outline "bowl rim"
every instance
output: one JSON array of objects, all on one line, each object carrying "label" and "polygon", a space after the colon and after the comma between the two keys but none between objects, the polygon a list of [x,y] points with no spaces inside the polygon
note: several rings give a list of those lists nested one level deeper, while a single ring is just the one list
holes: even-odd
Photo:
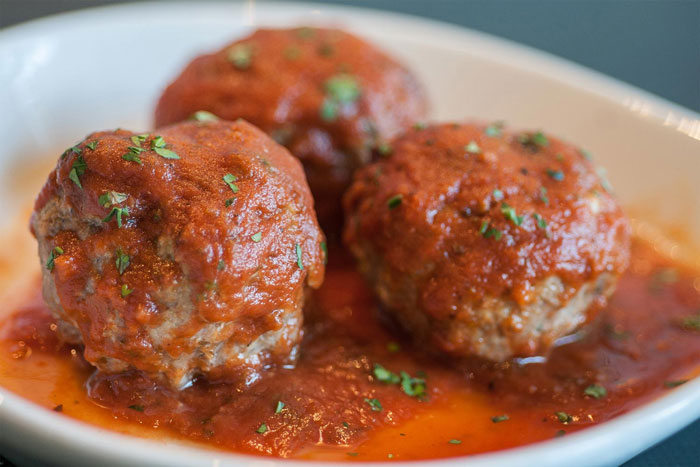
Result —
[{"label": "bowl rim", "polygon": [[[358,7],[292,2],[261,2],[254,6],[263,13],[283,9],[295,17],[318,10],[330,16],[357,19],[369,16],[389,22],[411,26],[410,37],[421,37],[421,41],[466,52],[479,58],[545,76],[624,107],[637,117],[653,120],[656,125],[672,126],[689,137],[700,140],[700,114],[630,85],[551,54],[501,38],[440,21],[404,14]],[[6,428],[0,435],[1,443],[16,446],[33,438],[30,449],[45,459],[54,451],[78,456],[91,462],[110,462],[114,465],[189,465],[193,464],[230,465],[280,465],[297,466],[308,465],[310,461],[270,458],[190,446],[186,442],[160,441],[121,434],[55,413],[0,387],[0,421]],[[468,459],[471,465],[484,466],[518,464],[557,465],[565,458],[570,465],[608,464],[628,459],[700,417],[700,378],[696,378],[652,401],[602,424],[556,439],[509,449],[468,456],[420,461],[392,461],[399,465],[457,466]],[[0,50],[28,37],[59,33],[69,24],[83,24],[87,19],[108,23],[128,20],[137,14],[155,11],[165,15],[186,15],[194,10],[206,10],[204,17],[210,18],[223,8],[232,8],[229,2],[140,2],[95,7],[48,16],[0,30]],[[317,465],[347,465],[343,462],[312,461]],[[387,465],[383,462],[368,462],[363,465]],[[653,434],[646,427],[657,426]],[[73,459],[57,459],[69,463],[74,463]],[[234,3],[239,7],[245,7],[243,1]],[[600,454],[593,460],[591,454]]]}]

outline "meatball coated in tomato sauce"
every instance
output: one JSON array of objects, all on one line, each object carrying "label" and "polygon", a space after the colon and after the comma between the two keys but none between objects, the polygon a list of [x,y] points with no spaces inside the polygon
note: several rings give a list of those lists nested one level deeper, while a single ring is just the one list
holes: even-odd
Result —
[{"label": "meatball coated in tomato sauce", "polygon": [[344,239],[384,306],[408,332],[437,352],[459,357],[473,355],[497,361],[546,353],[555,340],[570,333],[593,316],[612,293],[629,260],[630,234],[629,224],[609,190],[609,182],[600,177],[586,152],[540,132],[515,134],[505,131],[500,125],[446,124],[411,130],[392,142],[392,155],[360,170],[344,198],[347,219]]},{"label": "meatball coated in tomato sauce", "polygon": [[339,30],[304,27],[295,29],[260,29],[212,54],[201,56],[193,60],[163,94],[156,109],[156,126],[185,120],[198,110],[205,110],[225,119],[244,118],[270,134],[302,161],[315,200],[319,221],[330,237],[339,233],[342,220],[341,197],[356,169],[369,162],[373,148],[384,149],[386,141],[425,116],[426,101],[423,89],[408,70],[373,46],[355,36]]},{"label": "meatball coated in tomato sauce", "polygon": [[186,122],[141,135],[122,130],[94,133],[62,155],[38,198],[31,222],[43,266],[43,290],[45,299],[59,322],[59,332],[67,342],[83,343],[85,359],[107,374],[135,370],[176,387],[186,386],[194,376],[205,375],[211,380],[228,379],[251,381],[268,365],[293,362],[301,335],[303,304],[307,287],[320,287],[324,274],[323,236],[313,211],[313,201],[300,163],[267,135],[245,121],[229,122]]}]

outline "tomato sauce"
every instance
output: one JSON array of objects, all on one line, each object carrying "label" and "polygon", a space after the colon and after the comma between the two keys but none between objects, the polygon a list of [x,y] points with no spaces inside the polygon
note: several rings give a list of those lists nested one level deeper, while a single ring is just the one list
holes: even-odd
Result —
[{"label": "tomato sauce", "polygon": [[[548,358],[495,364],[479,361],[443,362],[410,345],[384,316],[350,260],[341,252],[331,252],[326,281],[308,306],[304,338],[296,368],[275,368],[247,386],[196,381],[193,386],[178,393],[159,386],[138,374],[106,375],[95,373],[81,357],[81,348],[61,344],[55,336],[55,323],[42,301],[39,287],[0,325],[0,385],[46,407],[103,427],[140,436],[177,438],[231,451],[295,458],[354,461],[441,458],[502,449],[546,440],[601,423],[657,397],[700,372],[700,281],[697,274],[668,262],[639,240],[633,244],[631,268],[623,277],[609,306],[587,327],[556,347]],[[402,390],[402,380],[408,381],[408,391]],[[425,394],[418,389],[424,379]]]}]

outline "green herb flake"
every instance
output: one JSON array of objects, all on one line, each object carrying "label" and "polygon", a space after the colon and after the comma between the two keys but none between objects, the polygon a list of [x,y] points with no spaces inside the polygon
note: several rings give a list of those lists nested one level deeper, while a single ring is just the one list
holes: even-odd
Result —
[{"label": "green herb flake", "polygon": [[598,176],[600,184],[607,193],[612,194],[614,191],[612,185],[609,180],[607,176],[607,170],[603,167],[597,167],[596,172]]},{"label": "green herb flake", "polygon": [[254,51],[251,44],[242,43],[232,46],[227,53],[227,59],[233,64],[236,69],[245,70],[251,66]]},{"label": "green herb flake", "polygon": [[515,209],[510,206],[505,202],[501,204],[501,210],[502,214],[516,226],[521,226],[524,220],[524,216],[518,216]]},{"label": "green herb flake", "polygon": [[55,260],[56,258],[64,253],[64,251],[60,246],[56,246],[50,251],[49,256],[46,265],[46,269],[50,271],[53,271],[55,266]]},{"label": "green herb flake", "polygon": [[302,270],[304,269],[302,258],[302,249],[299,243],[295,244],[295,250],[298,268]]},{"label": "green herb flake", "polygon": [[484,131],[485,135],[489,137],[496,138],[501,136],[504,123],[502,122],[494,122],[494,123],[486,127]]},{"label": "green herb flake", "polygon": [[486,220],[483,220],[480,227],[479,232],[483,237],[486,233],[487,232],[490,221]]},{"label": "green herb flake", "polygon": [[592,160],[592,156],[590,152],[582,148],[579,148],[578,150],[579,154],[587,160],[590,161]]},{"label": "green herb flake", "polygon": [[263,423],[257,428],[256,433],[263,434],[267,432],[268,430],[267,424]]},{"label": "green herb flake", "polygon": [[73,163],[71,169],[69,173],[69,178],[81,189],[83,188],[80,181],[79,177],[85,173],[87,166],[87,164],[82,155],[79,155]]},{"label": "green herb flake", "polygon": [[224,270],[226,265],[224,261],[225,260],[219,260],[217,266],[217,270],[222,271]]},{"label": "green herb flake", "polygon": [[415,122],[413,126],[414,129],[419,131],[427,128],[427,124],[424,122]]},{"label": "green herb flake", "polygon": [[131,405],[127,407],[130,409],[133,410],[140,412],[143,412],[144,410],[144,406],[140,405]]},{"label": "green herb flake", "polygon": [[123,203],[128,197],[128,194],[112,191],[110,191],[105,193],[98,198],[98,202],[102,207],[106,208],[110,208],[111,206]]},{"label": "green herb flake", "polygon": [[341,106],[352,104],[361,96],[361,88],[359,83],[354,76],[346,73],[342,73],[333,76],[324,82],[325,98],[322,103],[320,111],[321,118],[325,121],[334,121],[337,117]]},{"label": "green herb flake", "polygon": [[[138,152],[131,151],[131,146],[129,152],[128,152],[123,155],[122,154],[122,159],[129,161],[138,163],[139,165],[143,165],[143,161],[139,158]],[[136,148],[139,149],[141,148]]]},{"label": "green herb flake", "polygon": [[121,296],[122,298],[126,298],[128,296],[133,293],[133,289],[130,289],[127,284],[123,284],[121,287]]},{"label": "green herb flake", "polygon": [[549,169],[547,169],[546,172],[549,177],[556,181],[563,181],[565,177],[563,171],[559,170]]},{"label": "green herb flake", "polygon": [[286,48],[283,53],[284,57],[289,60],[294,60],[298,59],[301,54],[301,50],[298,46],[293,45]]},{"label": "green herb flake", "polygon": [[199,110],[201,111],[197,111],[190,116],[189,120],[200,122],[209,122],[218,121],[219,117],[212,113],[204,110]]},{"label": "green herb flake", "polygon": [[584,395],[592,397],[596,399],[601,399],[607,395],[607,390],[603,386],[596,384],[592,384],[585,388]]},{"label": "green herb flake", "polygon": [[504,414],[504,415],[495,416],[491,418],[491,421],[494,423],[498,423],[509,420],[509,416]]},{"label": "green herb flake", "polygon": [[122,217],[129,217],[129,211],[127,207],[119,208],[121,207],[113,207],[109,213],[103,220],[103,222],[107,223],[111,221],[111,219],[116,217],[118,229],[122,227]]},{"label": "green herb flake", "polygon": [[464,148],[464,149],[467,153],[474,154],[480,154],[482,151],[478,144],[474,141],[472,139]]},{"label": "green herb flake", "polygon": [[225,200],[225,207],[229,207],[234,204],[234,203],[236,199],[237,198],[233,197]]},{"label": "green herb flake", "polygon": [[275,409],[275,414],[277,414],[281,413],[281,412],[285,406],[285,403],[281,401],[277,401],[277,403]]},{"label": "green herb flake", "polygon": [[365,402],[370,405],[370,406],[373,412],[374,411],[379,412],[383,410],[383,408],[379,400],[375,398],[370,399],[368,398],[364,398],[364,402]]},{"label": "green herb flake", "polygon": [[116,249],[116,255],[115,264],[120,275],[122,275],[127,268],[130,264],[130,259],[129,255],[125,254],[121,248]]},{"label": "green herb flake", "polygon": [[450,439],[448,442],[449,444],[458,445],[462,443],[462,441],[458,439]]},{"label": "green herb flake", "polygon": [[388,342],[386,346],[388,351],[392,353],[395,353],[400,351],[401,349],[400,345],[398,343],[394,342]]},{"label": "green herb flake", "polygon": [[534,213],[534,219],[535,217],[537,227],[543,230],[547,230],[547,223],[541,215],[537,213]]},{"label": "green herb flake", "polygon": [[343,421],[342,424],[347,430],[349,428],[349,424],[345,421]]},{"label": "green herb flake", "polygon": [[82,149],[76,146],[72,146],[74,147],[69,148],[63,152],[60,158],[63,159],[68,156],[71,152],[76,154],[79,155],[82,153]]},{"label": "green herb flake", "polygon": [[260,232],[259,232],[252,235],[251,238],[252,241],[257,243],[261,241],[262,237],[262,233]]},{"label": "green herb flake", "polygon": [[392,152],[392,148],[390,144],[386,142],[382,142],[377,145],[377,151],[381,156],[385,156],[385,157],[391,154]]},{"label": "green herb flake", "polygon": [[92,151],[96,150],[97,147],[99,142],[98,140],[94,140],[94,141],[87,143],[86,146],[88,148]]},{"label": "green herb flake", "polygon": [[181,157],[175,152],[171,150],[166,148],[166,144],[161,136],[158,136],[151,141],[151,149],[155,152],[160,156],[166,159],[172,159],[177,160]]},{"label": "green herb flake", "polygon": [[504,193],[499,189],[494,189],[492,193],[494,200],[499,201],[503,200],[504,198]]},{"label": "green herb flake", "polygon": [[317,49],[319,55],[325,57],[330,57],[334,55],[335,51],[334,47],[331,44],[323,42]]},{"label": "green herb flake", "polygon": [[322,251],[323,257],[323,263],[324,265],[327,264],[328,260],[328,252],[327,245],[326,241],[322,241],[321,243],[320,241],[320,247]]},{"label": "green herb flake", "polygon": [[398,375],[388,370],[381,365],[377,363],[374,364],[373,374],[376,379],[381,382],[389,384],[397,384],[400,380]]},{"label": "green herb flake", "polygon": [[555,416],[557,417],[558,421],[562,423],[563,424],[567,424],[572,422],[573,420],[572,416],[567,413],[562,411],[557,411],[559,412],[555,412]]},{"label": "green herb flake", "polygon": [[316,29],[311,27],[300,27],[295,31],[297,36],[301,39],[305,40],[310,39],[314,37],[316,33]]},{"label": "green herb flake", "polygon": [[545,205],[549,205],[549,199],[547,195],[547,188],[545,187],[540,187],[539,198]]},{"label": "green herb flake", "polygon": [[426,393],[426,382],[424,378],[415,377],[411,377],[407,372],[401,370],[400,374],[401,380],[401,388],[405,394],[412,397],[421,398],[425,398],[427,394]]},{"label": "green herb flake", "polygon": [[389,209],[392,210],[402,204],[403,196],[402,194],[397,194],[388,199],[387,204]]},{"label": "green herb flake", "polygon": [[667,388],[674,388],[682,385],[688,382],[688,380],[676,380],[674,381],[668,381],[664,382],[664,386]]},{"label": "green herb flake", "polygon": [[237,179],[237,177],[230,173],[228,173],[223,176],[223,180],[229,187],[233,192],[233,193],[237,193],[239,190],[238,186],[234,183]]},{"label": "green herb flake", "polygon": [[700,331],[700,312],[695,315],[688,317],[682,319],[681,324],[681,328],[692,331]]},{"label": "green herb flake", "polygon": [[518,136],[518,140],[522,145],[530,148],[536,150],[545,147],[549,146],[549,141],[547,137],[541,132],[534,133],[525,133]]}]

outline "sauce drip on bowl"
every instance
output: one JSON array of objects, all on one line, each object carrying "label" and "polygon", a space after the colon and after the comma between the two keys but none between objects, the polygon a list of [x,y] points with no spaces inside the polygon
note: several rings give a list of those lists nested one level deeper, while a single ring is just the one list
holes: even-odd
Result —
[{"label": "sauce drip on bowl", "polygon": [[185,439],[232,451],[297,458],[358,461],[449,457],[501,449],[554,438],[606,421],[663,394],[698,373],[700,358],[700,297],[697,276],[660,258],[651,248],[638,241],[633,246],[631,269],[622,279],[610,305],[589,326],[555,348],[549,358],[496,364],[474,361],[457,363],[436,360],[400,337],[376,317],[381,313],[351,261],[340,252],[332,252],[325,283],[308,306],[304,338],[297,367],[273,369],[246,386],[199,381],[177,394],[137,374],[107,375],[96,373],[80,357],[81,349],[59,344],[54,333],[55,325],[41,298],[39,282],[33,296],[0,324],[0,384],[43,406],[104,427],[141,436]]}]

